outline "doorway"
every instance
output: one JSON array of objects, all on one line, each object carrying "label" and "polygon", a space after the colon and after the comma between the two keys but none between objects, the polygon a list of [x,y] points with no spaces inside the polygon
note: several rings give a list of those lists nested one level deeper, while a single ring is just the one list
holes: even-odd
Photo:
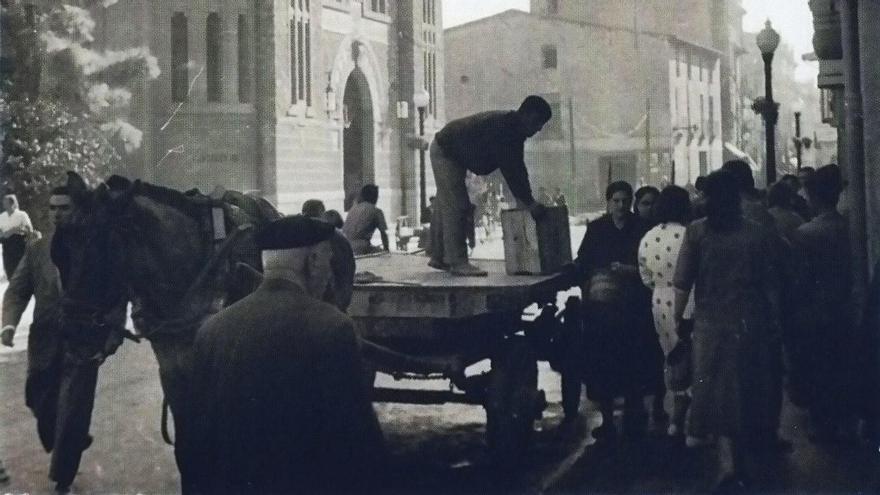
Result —
[{"label": "doorway", "polygon": [[365,185],[374,182],[374,132],[372,103],[368,81],[363,73],[359,68],[355,67],[350,74],[346,82],[343,100],[344,129],[343,134],[344,210],[348,211],[356,202],[361,188]]}]

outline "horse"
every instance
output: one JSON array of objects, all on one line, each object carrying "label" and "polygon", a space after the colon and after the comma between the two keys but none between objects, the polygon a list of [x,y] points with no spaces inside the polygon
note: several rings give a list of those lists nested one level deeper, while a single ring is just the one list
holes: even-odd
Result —
[{"label": "horse", "polygon": [[[243,280],[236,266],[249,272],[261,270],[260,252],[254,242],[254,230],[282,215],[266,200],[231,191],[209,197],[195,190],[184,192],[114,175],[92,190],[75,172],[68,172],[67,188],[74,205],[69,227],[59,230],[53,238],[52,257],[60,272],[63,286],[62,321],[101,326],[114,309],[127,302],[132,304],[132,318],[138,337],[148,340],[158,361],[161,386],[175,421],[175,435],[179,446],[185,429],[188,384],[191,372],[192,348],[197,329],[211,315],[252,289],[237,287],[236,281]],[[175,454],[185,488],[182,450],[175,445]]]}]

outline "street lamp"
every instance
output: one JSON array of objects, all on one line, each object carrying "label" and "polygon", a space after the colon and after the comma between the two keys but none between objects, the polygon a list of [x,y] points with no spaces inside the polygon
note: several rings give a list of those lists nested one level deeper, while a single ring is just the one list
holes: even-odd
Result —
[{"label": "street lamp", "polygon": [[765,28],[757,35],[756,42],[761,53],[764,64],[765,80],[765,98],[756,100],[753,104],[753,111],[762,114],[765,121],[766,143],[766,174],[768,187],[776,180],[775,129],[778,118],[778,104],[773,100],[772,89],[772,61],[780,40],[779,34],[772,29],[771,23],[768,18],[765,24]]},{"label": "street lamp", "polygon": [[325,90],[325,109],[329,120],[336,111],[336,99],[335,92],[332,86],[332,72],[328,71],[327,73],[328,77],[328,81]]},{"label": "street lamp", "polygon": [[[425,151],[424,146],[419,146],[419,183],[420,193],[419,214],[421,223],[425,223],[427,210],[426,189]],[[430,94],[423,88],[416,90],[413,96],[413,101],[418,111],[419,121],[419,136],[423,138],[425,133],[424,128],[425,112],[430,102]]]}]

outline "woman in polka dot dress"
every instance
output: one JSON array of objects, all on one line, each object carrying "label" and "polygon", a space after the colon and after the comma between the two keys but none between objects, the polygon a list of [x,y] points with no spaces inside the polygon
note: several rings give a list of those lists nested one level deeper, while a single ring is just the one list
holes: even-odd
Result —
[{"label": "woman in polka dot dress", "polygon": [[[667,186],[661,193],[655,206],[655,217],[660,223],[649,231],[641,241],[639,249],[639,268],[642,281],[652,291],[652,307],[655,326],[664,356],[668,356],[678,341],[673,314],[675,291],[673,283],[678,256],[684,237],[685,230],[691,214],[691,207],[689,195],[685,189],[675,186]],[[668,433],[673,436],[683,433],[683,424],[688,403],[686,392],[676,392],[673,414]],[[662,410],[666,389],[656,393],[654,407]]]}]

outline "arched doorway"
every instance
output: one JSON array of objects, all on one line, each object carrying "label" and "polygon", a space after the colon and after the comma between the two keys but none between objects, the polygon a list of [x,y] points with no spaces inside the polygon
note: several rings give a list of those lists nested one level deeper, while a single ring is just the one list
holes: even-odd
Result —
[{"label": "arched doorway", "polygon": [[364,74],[359,68],[355,67],[347,78],[343,99],[343,110],[345,126],[343,134],[344,182],[345,199],[344,208],[347,212],[355,202],[362,186],[374,182],[374,134],[372,101],[368,82]]}]

